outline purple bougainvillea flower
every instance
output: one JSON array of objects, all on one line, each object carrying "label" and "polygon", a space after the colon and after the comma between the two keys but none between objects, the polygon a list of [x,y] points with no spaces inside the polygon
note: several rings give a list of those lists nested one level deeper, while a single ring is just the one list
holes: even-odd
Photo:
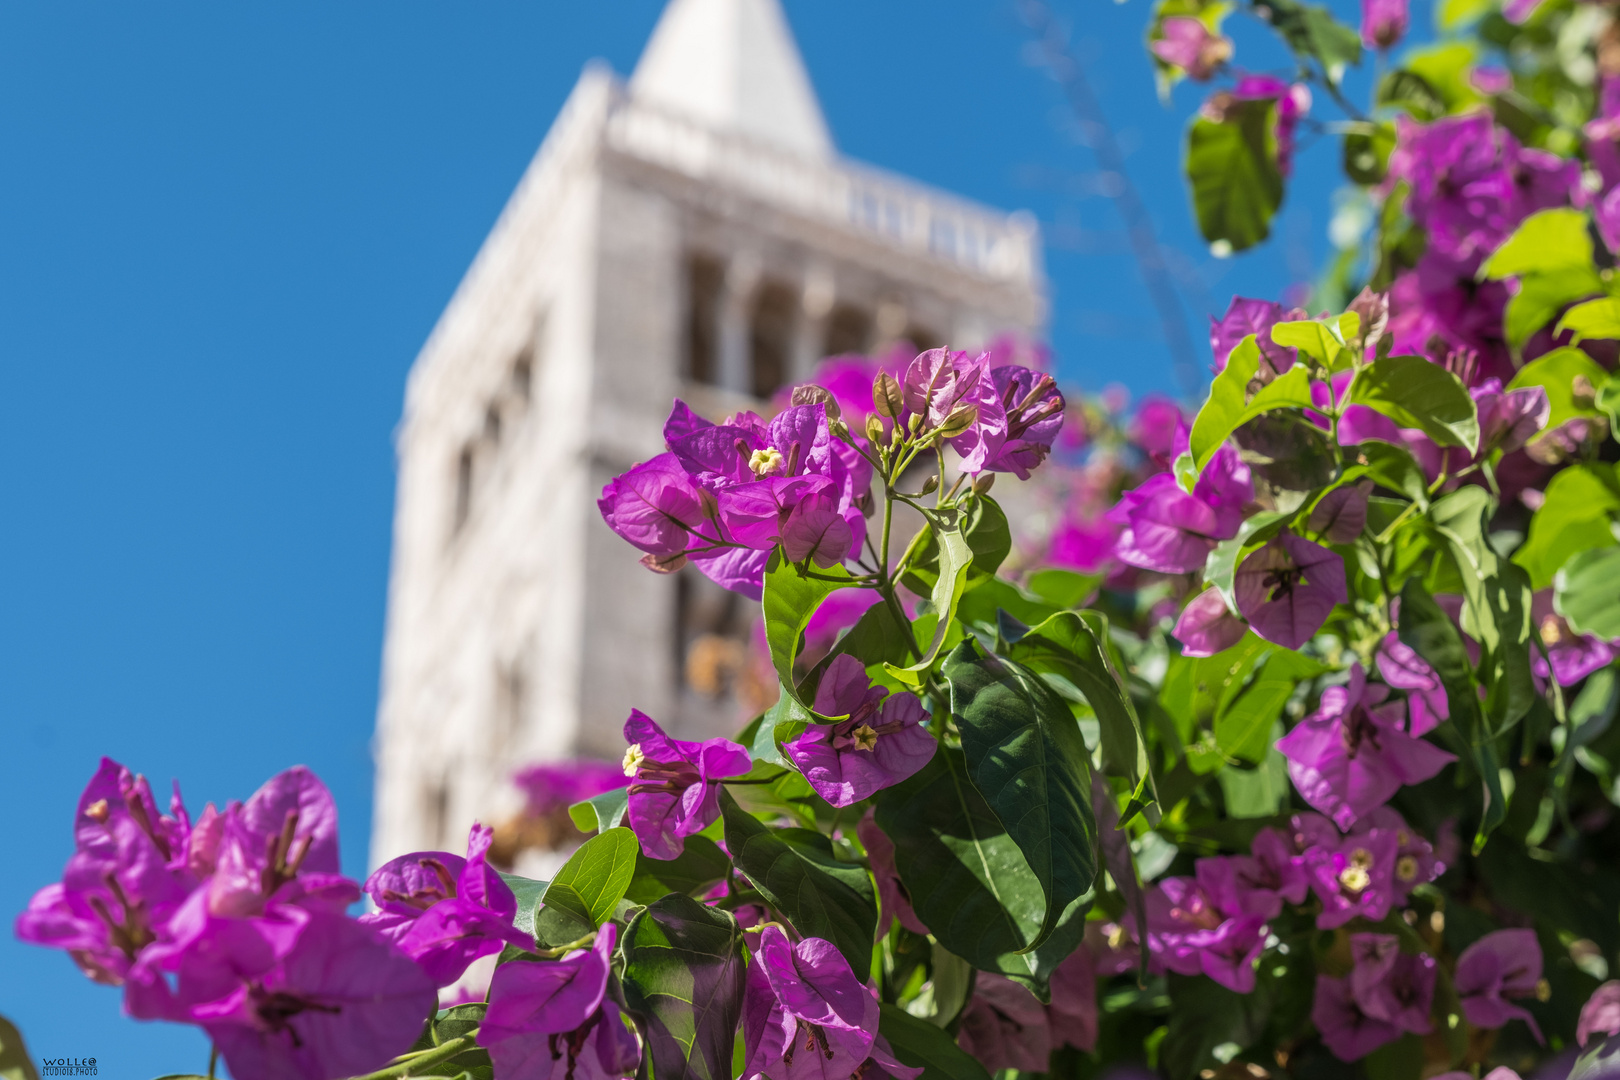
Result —
[{"label": "purple bougainvillea flower", "polygon": [[784,553],[791,562],[800,562],[809,559],[822,568],[828,568],[842,563],[849,553],[853,542],[853,534],[847,521],[840,514],[832,497],[826,493],[818,493],[800,500],[788,513],[781,530],[781,541]]},{"label": "purple bougainvillea flower", "polygon": [[1532,670],[1540,678],[1555,677],[1561,686],[1571,686],[1612,662],[1620,651],[1615,642],[1608,642],[1591,635],[1577,634],[1553,608],[1551,589],[1537,591],[1532,597],[1532,619],[1546,652],[1544,657],[1539,650],[1532,650]]},{"label": "purple bougainvillea flower", "polygon": [[963,432],[947,440],[961,459],[962,470],[972,473],[983,471],[1000,452],[1008,432],[1008,417],[992,373],[990,353],[982,353],[970,359],[968,353],[936,349],[921,353],[909,364],[902,386],[904,408],[902,422],[919,415],[926,430],[937,428],[962,410],[974,409],[974,419]]},{"label": "purple bougainvillea flower", "polygon": [[[434,986],[420,967],[374,931],[336,912],[303,912],[304,921],[288,953],[260,971],[257,962],[249,963],[253,974],[240,976],[231,992],[191,1010],[191,1018],[205,1028],[237,1080],[323,1080],[372,1072],[411,1046],[435,1005]],[[230,938],[213,938],[213,945],[229,948]]]},{"label": "purple bougainvillea flower", "polygon": [[1171,16],[1163,20],[1161,27],[1163,36],[1148,45],[1153,54],[1165,64],[1183,69],[1188,76],[1198,81],[1207,81],[1220,66],[1231,57],[1233,50],[1231,41],[1222,35],[1212,33],[1200,18],[1188,16]]},{"label": "purple bougainvillea flower", "polygon": [[417,852],[391,860],[373,873],[363,886],[378,909],[360,918],[402,949],[441,987],[454,983],[477,957],[499,952],[506,943],[532,949],[534,939],[511,925],[516,912],[516,897],[486,859],[493,835],[491,828],[475,824],[469,835],[466,859],[445,852]]},{"label": "purple bougainvillea flower", "polygon": [[1494,448],[1506,453],[1521,448],[1545,427],[1550,417],[1550,404],[1544,387],[1532,386],[1504,391],[1498,379],[1490,378],[1469,392],[1476,402],[1480,432],[1478,455],[1482,456]]},{"label": "purple bougainvillea flower", "polygon": [[1175,443],[1178,430],[1184,427],[1186,422],[1179,406],[1172,400],[1162,395],[1153,394],[1144,397],[1127,425],[1127,439],[1161,470],[1169,468],[1175,453]]},{"label": "purple bougainvillea flower", "polygon": [[1344,1061],[1355,1061],[1399,1037],[1402,1033],[1395,1025],[1369,1016],[1361,1010],[1352,993],[1349,979],[1318,975],[1311,1017],[1325,1044],[1334,1055]]},{"label": "purple bougainvillea flower", "polygon": [[1286,373],[1296,360],[1297,349],[1276,344],[1271,337],[1271,328],[1279,322],[1303,320],[1309,317],[1305,311],[1297,309],[1289,310],[1272,301],[1234,296],[1224,316],[1219,320],[1211,319],[1211,342],[1215,371],[1223,370],[1231,351],[1248,335],[1254,334],[1261,352],[1274,374]]},{"label": "purple bougainvillea flower", "polygon": [[1374,487],[1373,481],[1364,480],[1355,484],[1338,487],[1327,493],[1312,509],[1308,519],[1308,526],[1311,531],[1322,536],[1331,543],[1344,544],[1352,543],[1361,535],[1367,520],[1368,499]]},{"label": "purple bougainvillea flower", "polygon": [[928,716],[919,699],[908,691],[889,694],[869,682],[861,662],[843,653],[829,665],[818,687],[813,708],[823,716],[845,716],[838,723],[809,725],[802,734],[782,746],[786,754],[818,794],[837,807],[848,806],[913,775],[931,760],[938,743],[920,723]]},{"label": "purple bougainvillea flower", "polygon": [[878,932],[879,938],[885,935],[892,920],[896,920],[907,929],[919,934],[928,934],[927,928],[916,915],[910,901],[909,895],[895,868],[893,843],[875,822],[875,812],[869,809],[857,825],[857,835],[867,854],[880,897],[882,922]]},{"label": "purple bougainvillea flower", "polygon": [[1320,929],[1334,929],[1359,916],[1375,922],[1386,916],[1395,902],[1394,876],[1399,847],[1396,836],[1387,830],[1373,829],[1367,832],[1313,845],[1303,854],[1303,863],[1313,890],[1323,905],[1316,922]]},{"label": "purple bougainvillea flower", "polygon": [[611,1080],[632,1074],[640,1060],[639,1046],[614,1003],[605,996],[617,930],[611,922],[601,927],[591,948],[576,951],[556,961],[513,962],[498,966],[490,984],[488,1010],[478,1032],[477,1043],[488,1049],[497,1073],[508,1080]]},{"label": "purple bougainvillea flower", "polygon": [[1577,1042],[1584,1047],[1594,1035],[1609,1036],[1620,1032],[1620,980],[1610,980],[1598,986],[1580,1012],[1577,1030]]},{"label": "purple bougainvillea flower", "polygon": [[1403,730],[1404,704],[1397,700],[1387,702],[1388,688],[1367,683],[1360,663],[1353,665],[1349,684],[1324,690],[1318,711],[1303,720],[1277,743],[1277,749],[1289,760],[1290,777],[1305,801],[1347,829],[1360,817],[1386,802],[1401,787],[1431,778],[1456,757],[1425,741],[1411,737]]},{"label": "purple bougainvillea flower", "polygon": [[743,1016],[743,1030],[746,1058],[743,1077],[769,1076],[770,1080],[820,1080],[851,1075],[872,1053],[878,1026],[879,1009],[875,995],[853,974],[847,961],[831,943],[812,936],[792,945],[780,927],[771,923],[761,932],[759,947],[748,970]]},{"label": "purple bougainvillea flower", "polygon": [[1171,633],[1182,645],[1182,655],[1190,657],[1208,657],[1237,644],[1247,632],[1247,625],[1229,610],[1219,590],[1210,587],[1192,599],[1182,611]]},{"label": "purple bougainvillea flower", "polygon": [[958,1034],[958,1044],[992,1073],[1009,1068],[1032,1072],[1046,1072],[1054,1039],[1048,1012],[1028,989],[1001,975],[981,972],[975,980],[973,996],[963,1013]]},{"label": "purple bougainvillea flower", "polygon": [[1205,857],[1196,863],[1196,880],[1220,911],[1236,914],[1261,916],[1265,920],[1281,914],[1284,902],[1302,903],[1309,890],[1309,880],[1300,857],[1291,850],[1286,839],[1274,829],[1266,828],[1255,835],[1249,856]]},{"label": "purple bougainvillea flower", "polygon": [[1234,576],[1234,597],[1239,610],[1260,637],[1290,649],[1298,649],[1316,634],[1336,605],[1348,601],[1343,563],[1338,553],[1289,533],[1283,533],[1245,558]]},{"label": "purple bougainvillea flower", "polygon": [[215,915],[246,916],[257,914],[267,902],[324,904],[340,912],[358,895],[355,883],[340,874],[336,806],[329,790],[309,769],[297,765],[271,778],[244,804],[231,804],[225,810],[215,872],[207,884],[209,911]]},{"label": "purple bougainvillea flower", "polygon": [[706,502],[701,491],[671,453],[664,453],[631,468],[628,472],[609,481],[597,503],[604,520],[616,534],[656,559],[670,559],[693,548],[702,548],[720,542],[712,519],[715,507],[712,499]]},{"label": "purple bougainvillea flower", "polygon": [[819,497],[823,498],[826,506],[836,514],[836,506],[831,494],[836,490],[831,480],[824,476],[802,475],[793,477],[769,476],[757,481],[723,489],[717,496],[717,509],[726,537],[749,548],[768,550],[784,537],[788,520],[805,501]]},{"label": "purple bougainvillea flower", "polygon": [[1149,956],[1154,966],[1185,974],[1204,974],[1238,993],[1250,993],[1256,984],[1253,962],[1262,950],[1267,933],[1264,917],[1222,909],[1200,880],[1189,878],[1166,878],[1146,893]]},{"label": "purple bougainvillea flower", "polygon": [[624,759],[624,773],[631,777],[626,818],[648,857],[664,860],[674,859],[682,852],[685,838],[701,831],[718,818],[720,781],[748,773],[752,763],[744,747],[720,737],[700,743],[671,739],[654,720],[633,709],[623,731],[629,746]]},{"label": "purple bougainvillea flower", "polygon": [[1377,933],[1360,933],[1349,936],[1354,966],[1349,981],[1354,1003],[1365,1016],[1388,1023],[1405,1032],[1428,1034],[1432,1028],[1430,1014],[1437,970],[1434,958],[1425,953],[1401,953],[1397,936]]},{"label": "purple bougainvillea flower", "polygon": [[563,812],[571,805],[619,787],[625,786],[630,782],[618,764],[587,759],[543,763],[526,767],[514,774],[513,783],[524,793],[526,813],[537,818]]},{"label": "purple bougainvillea flower", "polygon": [[1276,124],[1277,160],[1280,173],[1285,177],[1290,175],[1295,131],[1299,122],[1308,114],[1312,101],[1309,88],[1302,82],[1289,83],[1276,77],[1267,75],[1248,75],[1239,79],[1231,92],[1233,97],[1240,100],[1271,100],[1276,102]]},{"label": "purple bougainvillea flower", "polygon": [[61,882],[39,890],[16,921],[15,931],[20,940],[67,950],[84,973],[97,982],[122,986],[141,952],[154,942],[163,925],[195,889],[200,875],[194,872],[190,823],[176,789],[169,817],[159,812],[146,780],[105,757],[80,797],[74,827],[75,851],[67,863]]},{"label": "purple bougainvillea flower", "polygon": [[[1218,541],[1234,536],[1242,523],[1244,507],[1254,498],[1250,471],[1231,446],[1222,446],[1210,459],[1190,494],[1183,490],[1169,473],[1157,474],[1137,488],[1126,492],[1106,517],[1124,526],[1115,546],[1116,556],[1131,565],[1167,573],[1187,573],[1201,568]],[[1186,447],[1186,436],[1184,431],[1177,438],[1178,453]]]},{"label": "purple bougainvillea flower", "polygon": [[1390,49],[1403,38],[1409,26],[1409,0],[1362,0],[1362,12],[1361,35],[1363,43],[1367,48]]},{"label": "purple bougainvillea flower", "polygon": [[1423,736],[1449,717],[1449,705],[1446,693],[1437,673],[1413,649],[1401,642],[1396,631],[1390,631],[1380,644],[1375,660],[1380,674],[1389,686],[1406,691],[1409,714],[1407,730],[1414,737]]},{"label": "purple bougainvillea flower", "polygon": [[1539,1027],[1529,1012],[1508,1002],[1507,998],[1522,998],[1536,995],[1543,971],[1543,955],[1534,930],[1525,929],[1504,929],[1487,934],[1464,950],[1458,960],[1453,979],[1464,1017],[1477,1028],[1498,1028],[1515,1018],[1525,1020],[1538,1040],[1543,1041]]},{"label": "purple bougainvillea flower", "polygon": [[1390,882],[1393,905],[1403,905],[1416,886],[1432,882],[1445,872],[1447,863],[1437,855],[1433,846],[1420,834],[1408,825],[1399,813],[1388,805],[1378,807],[1359,819],[1351,831],[1350,837],[1366,835],[1376,831],[1387,832],[1395,837],[1395,860]]},{"label": "purple bougainvillea flower", "polygon": [[1058,965],[1050,977],[1050,1002],[1047,1009],[1054,1044],[1058,1047],[1067,1046],[1090,1053],[1095,1050],[1098,1034],[1097,983],[1099,974],[1096,961],[1090,949],[1083,944]]},{"label": "purple bougainvillea flower", "polygon": [[1006,431],[1000,446],[988,460],[985,467],[988,471],[1011,472],[1024,481],[1047,457],[1064,424],[1065,400],[1051,375],[1018,365],[1006,365],[992,370],[991,377],[1000,398],[1006,421]]}]

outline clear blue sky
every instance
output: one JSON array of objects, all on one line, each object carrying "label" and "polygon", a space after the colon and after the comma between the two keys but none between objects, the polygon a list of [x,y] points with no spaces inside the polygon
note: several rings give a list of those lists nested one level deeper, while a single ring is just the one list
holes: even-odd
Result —
[{"label": "clear blue sky", "polygon": [[[303,761],[325,778],[340,800],[346,868],[362,877],[370,821],[371,739],[383,625],[393,488],[392,436],[410,363],[586,61],[598,55],[627,73],[654,23],[659,0],[309,3],[39,0],[0,7],[0,721],[6,824],[0,832],[0,1011],[19,1021],[36,1055],[97,1057],[103,1074],[129,1080],[204,1067],[206,1044],[192,1030],[122,1020],[117,992],[89,984],[63,955],[14,942],[8,923],[70,854],[73,804],[103,752],[163,784],[180,777],[192,806],[246,796],[273,771]],[[1063,195],[1064,177],[1093,170],[1089,152],[1073,141],[1056,87],[1023,60],[1026,35],[1005,0],[787,0],[787,9],[842,151],[1005,208],[1029,207],[1082,250],[1049,249],[1053,339],[1066,375],[1092,388],[1118,378],[1139,392],[1173,386],[1167,360],[1108,202]],[[1157,103],[1141,43],[1146,1],[1057,0],[1077,22],[1076,41],[1165,236],[1204,279],[1194,306],[1222,306],[1232,291],[1271,296],[1323,254],[1333,148],[1310,153],[1271,246],[1218,265],[1197,244],[1177,168],[1182,120],[1199,95],[1187,87],[1168,111]]]}]

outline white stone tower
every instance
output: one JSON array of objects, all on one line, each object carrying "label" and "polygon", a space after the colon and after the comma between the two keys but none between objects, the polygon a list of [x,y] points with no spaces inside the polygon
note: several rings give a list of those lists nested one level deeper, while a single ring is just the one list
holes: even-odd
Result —
[{"label": "white stone tower", "polygon": [[472,820],[497,821],[517,809],[511,772],[530,761],[620,756],[622,721],[635,705],[683,737],[707,737],[740,727],[735,677],[753,612],[688,569],[670,578],[650,574],[602,522],[593,501],[608,478],[661,451],[661,424],[675,395],[712,418],[760,404],[827,354],[870,349],[898,339],[968,348],[1001,331],[1036,332],[1045,314],[1038,237],[1029,217],[1000,213],[839,157],[777,0],[671,0],[628,85],[601,66],[588,66],[415,364],[398,433],[398,499],[376,751],[378,766],[373,863],[421,848],[458,848]]}]

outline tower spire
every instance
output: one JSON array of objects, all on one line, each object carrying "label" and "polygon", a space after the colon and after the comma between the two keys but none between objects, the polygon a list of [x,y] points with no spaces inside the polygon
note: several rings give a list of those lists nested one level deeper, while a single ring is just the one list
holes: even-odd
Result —
[{"label": "tower spire", "polygon": [[637,97],[682,113],[720,129],[737,132],[814,158],[831,156],[834,146],[813,88],[778,0],[670,0],[631,78],[631,90]]}]

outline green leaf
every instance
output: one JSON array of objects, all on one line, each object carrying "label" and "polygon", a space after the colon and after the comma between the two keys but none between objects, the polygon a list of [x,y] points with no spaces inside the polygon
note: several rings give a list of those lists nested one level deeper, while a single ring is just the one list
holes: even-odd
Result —
[{"label": "green leaf", "polygon": [[1472,84],[1472,72],[1478,58],[1478,50],[1472,41],[1466,39],[1410,50],[1405,57],[1405,69],[1423,80],[1439,100],[1442,112],[1453,113],[1462,111],[1482,101],[1483,97]]},{"label": "green leaf", "polygon": [[1555,575],[1554,606],[1576,632],[1593,635],[1604,640],[1620,639],[1620,545],[1581,552],[1573,556]]},{"label": "green leaf", "polygon": [[693,895],[706,890],[724,878],[731,861],[714,841],[700,834],[685,838],[683,852],[673,860],[652,859],[638,852],[634,874],[624,898],[638,904],[646,905],[670,893],[678,892]]},{"label": "green leaf", "polygon": [[1406,447],[1379,441],[1368,441],[1355,446],[1354,463],[1344,473],[1336,487],[1354,483],[1363,478],[1369,478],[1382,487],[1398,492],[1425,509],[1428,505],[1427,480],[1421,467]]},{"label": "green leaf", "polygon": [[952,1036],[934,1025],[912,1016],[896,1005],[883,1001],[881,1009],[879,1034],[888,1042],[896,1057],[903,1065],[924,1070],[919,1080],[991,1080],[984,1066],[960,1048]]},{"label": "green leaf", "polygon": [[1300,3],[1295,0],[1256,0],[1254,7],[1269,22],[1296,54],[1317,59],[1330,82],[1336,85],[1340,82],[1346,67],[1359,64],[1362,46],[1357,30],[1336,21],[1329,9]]},{"label": "green leaf", "polygon": [[1309,375],[1304,365],[1296,365],[1257,392],[1252,401],[1246,402],[1247,386],[1257,373],[1260,354],[1253,335],[1248,335],[1229,355],[1226,367],[1213,379],[1209,398],[1194,420],[1189,439],[1196,469],[1201,471],[1225,441],[1239,427],[1262,414],[1281,408],[1312,406]]},{"label": "green leaf", "polygon": [[0,1016],[0,1080],[38,1080],[38,1076],[21,1034],[15,1026],[4,1016]]},{"label": "green leaf", "polygon": [[1065,909],[1090,891],[1095,877],[1096,825],[1089,797],[1090,773],[1085,745],[1070,710],[1046,683],[1020,664],[984,652],[970,639],[953,651],[943,668],[972,781],[1017,844],[1042,887],[1046,916],[1039,932],[1025,949],[1037,947],[1052,933]]},{"label": "green leaf", "polygon": [[[827,596],[841,588],[852,587],[855,583],[846,570],[839,566],[815,572],[820,576],[811,577],[799,566],[787,561],[779,547],[772,552],[765,571],[762,601],[763,621],[773,663],[786,695],[797,700],[795,666],[804,631],[814,613]],[[805,712],[811,713],[811,703],[799,701]]]},{"label": "green leaf", "polygon": [[1133,791],[1121,818],[1127,822],[1139,812],[1148,812],[1150,824],[1156,824],[1158,813],[1157,794],[1144,733],[1135,709],[1101,643],[1100,636],[1107,634],[1105,618],[1090,612],[1103,623],[1095,631],[1080,614],[1062,611],[1032,629],[1008,650],[1008,657],[1041,676],[1064,700],[1086,706],[1098,717],[1103,772],[1126,778]]},{"label": "green leaf", "polygon": [[964,595],[958,607],[957,616],[962,623],[974,627],[991,636],[996,632],[998,612],[1003,611],[1027,625],[1036,625],[1061,609],[1057,605],[1033,596],[1014,584],[998,578],[988,582],[982,587]]},{"label": "green leaf", "polygon": [[1283,736],[1281,725],[1277,724],[1271,729],[1270,747],[1262,764],[1252,769],[1230,767],[1222,768],[1217,774],[1227,815],[1235,819],[1267,818],[1277,814],[1287,802],[1291,788],[1287,772],[1287,759],[1274,749],[1275,741]]},{"label": "green leaf", "polygon": [[743,932],[729,913],[676,893],[652,904],[630,921],[623,938],[624,971],[622,981],[626,1004],[643,1032],[654,1075],[660,1080],[730,1080],[734,1038],[741,1018],[745,979]]},{"label": "green leaf", "polygon": [[[971,590],[991,578],[1010,552],[1012,540],[1007,517],[995,500],[987,496],[974,496],[961,515],[961,531],[971,553],[971,561],[964,589]],[[903,584],[919,595],[932,594],[939,577],[939,548],[934,529],[925,526],[913,541],[907,556],[907,570]]]},{"label": "green leaf", "polygon": [[1542,211],[1527,218],[1485,263],[1480,275],[1496,279],[1520,277],[1520,287],[1508,303],[1505,326],[1508,343],[1516,350],[1570,302],[1602,291],[1602,283],[1593,264],[1593,251],[1585,213],[1571,208]]},{"label": "green leaf", "polygon": [[1269,236],[1269,222],[1281,204],[1284,188],[1278,165],[1275,132],[1275,104],[1269,100],[1232,101],[1220,122],[1197,116],[1189,128],[1186,153],[1186,171],[1192,191],[1195,212],[1203,238],[1212,244],[1223,240],[1234,252],[1249,248]]},{"label": "green leaf", "polygon": [[1229,608],[1235,610],[1233,595],[1236,566],[1243,555],[1264,543],[1279,530],[1284,522],[1293,516],[1290,512],[1262,511],[1247,518],[1233,537],[1217,544],[1207,558],[1204,573],[1205,580],[1220,591]]},{"label": "green leaf", "polygon": [[1351,384],[1348,402],[1369,407],[1393,420],[1400,427],[1421,429],[1439,444],[1463,446],[1471,452],[1477,449],[1479,433],[1475,403],[1464,386],[1452,373],[1422,357],[1410,356],[1392,356],[1376,361],[1358,373]]},{"label": "green leaf", "polygon": [[1446,105],[1442,97],[1426,79],[1417,73],[1404,69],[1397,69],[1387,73],[1378,84],[1375,103],[1379,106],[1393,106],[1404,110],[1421,120],[1431,120],[1445,113]]},{"label": "green leaf", "polygon": [[543,902],[547,907],[559,909],[593,928],[607,921],[626,892],[635,874],[639,845],[634,833],[628,828],[616,826],[585,842],[568,860],[558,872],[544,893]]},{"label": "green leaf", "polygon": [[1506,817],[1506,802],[1500,778],[1500,766],[1493,740],[1485,726],[1471,664],[1462,636],[1417,578],[1411,578],[1402,590],[1398,633],[1401,641],[1418,653],[1439,675],[1448,697],[1451,714],[1449,724],[1455,725],[1482,785],[1483,810],[1473,846],[1476,853],[1484,846],[1487,838]]},{"label": "green leaf", "polygon": [[1587,338],[1606,339],[1620,338],[1620,298],[1609,297],[1590,301],[1577,305],[1569,310],[1557,325],[1557,332],[1569,331],[1573,333],[1575,343]]},{"label": "green leaf", "polygon": [[1620,508],[1620,485],[1613,467],[1605,464],[1581,464],[1564,469],[1554,475],[1546,488],[1544,502],[1532,517],[1526,542],[1511,557],[1529,573],[1532,588],[1540,590],[1551,585],[1558,569],[1579,552],[1612,544],[1615,540],[1609,517]]},{"label": "green leaf", "polygon": [[1343,167],[1348,177],[1356,183],[1369,186],[1382,182],[1387,172],[1388,160],[1396,144],[1394,125],[1387,123],[1374,123],[1371,131],[1359,130],[1346,132],[1343,145]]},{"label": "green leaf", "polygon": [[969,779],[963,751],[943,746],[923,770],[875,797],[877,822],[896,844],[896,865],[919,917],[943,946],[981,970],[997,972],[1040,986],[1079,943],[1091,897],[1080,898],[1060,916],[1058,929],[1041,947],[1029,949],[1047,919],[1044,891],[1018,846]]},{"label": "green leaf", "polygon": [[[1272,339],[1276,344],[1296,348],[1315,361],[1319,367],[1335,370],[1348,366],[1350,354],[1345,342],[1360,336],[1360,318],[1355,312],[1347,312],[1331,322],[1308,320],[1279,323],[1270,328]],[[1307,386],[1305,407],[1313,407]]]},{"label": "green leaf", "polygon": [[1048,568],[1033,572],[1027,582],[1027,589],[1037,597],[1061,608],[1069,609],[1078,608],[1094,594],[1105,578],[1104,574],[1090,574],[1059,568]]},{"label": "green leaf", "polygon": [[850,963],[852,970],[862,973],[869,971],[877,917],[876,901],[869,875],[861,865],[841,862],[834,856],[830,840],[820,833],[803,829],[771,829],[741,809],[730,795],[723,791],[720,798],[726,844],[737,866],[755,886],[803,935],[820,937],[833,943]]},{"label": "green leaf", "polygon": [[1585,377],[1592,388],[1603,387],[1609,379],[1609,373],[1582,351],[1572,347],[1560,347],[1526,364],[1509,383],[1509,390],[1532,386],[1541,386],[1547,394],[1550,410],[1546,429],[1554,428],[1574,417],[1601,415],[1601,410],[1592,404],[1576,402],[1573,383],[1577,377]]},{"label": "green leaf", "polygon": [[569,807],[570,819],[582,833],[601,832],[620,826],[627,808],[628,786],[615,788]]},{"label": "green leaf", "polygon": [[932,512],[928,514],[939,549],[939,573],[932,587],[930,598],[937,622],[930,642],[916,663],[904,668],[886,664],[888,673],[913,688],[921,684],[923,675],[933,664],[947,637],[964,591],[973,556],[972,550],[962,533],[960,516],[954,511]]},{"label": "green leaf", "polygon": [[535,931],[535,917],[543,896],[549,886],[549,882],[535,880],[503,872],[499,872],[501,878],[513,892],[517,902],[516,912],[513,923],[519,931],[533,935]]},{"label": "green leaf", "polygon": [[1217,1049],[1232,1043],[1239,1051],[1253,1044],[1263,1035],[1273,1002],[1266,985],[1258,981],[1252,994],[1238,994],[1207,978],[1172,974],[1168,978],[1168,989],[1171,1003],[1168,1033],[1160,1050],[1161,1064],[1172,1080],[1193,1080],[1204,1069],[1226,1064],[1216,1055]]}]

